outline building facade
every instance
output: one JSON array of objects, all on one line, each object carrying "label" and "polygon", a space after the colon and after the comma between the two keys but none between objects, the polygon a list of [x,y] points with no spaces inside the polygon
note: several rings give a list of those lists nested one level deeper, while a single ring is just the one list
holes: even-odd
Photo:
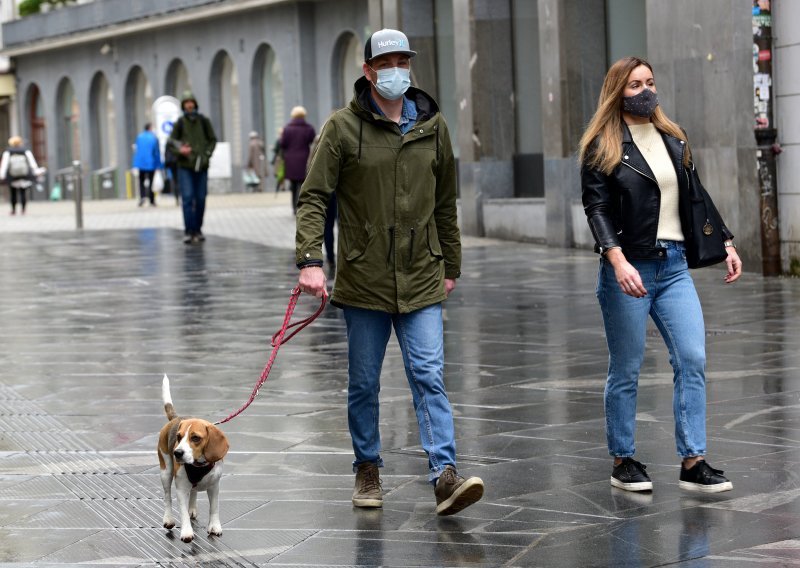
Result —
[{"label": "building facade", "polygon": [[[233,174],[217,191],[242,191],[241,170],[246,157],[248,131],[259,131],[270,147],[293,105],[301,104],[309,110],[308,120],[319,128],[331,111],[349,102],[354,80],[360,76],[364,41],[371,32],[386,26],[402,28],[419,54],[412,63],[412,81],[436,97],[450,128],[459,163],[460,220],[465,234],[541,242],[557,246],[592,246],[580,199],[580,183],[576,157],[578,140],[595,107],[605,72],[611,62],[627,54],[647,57],[654,65],[661,103],[668,114],[686,128],[705,183],[737,237],[740,252],[749,269],[758,270],[763,257],[761,200],[753,122],[753,13],[764,0],[342,0],[139,0],[97,0],[13,21],[3,26],[4,53],[13,60],[17,76],[17,111],[20,128],[39,159],[54,171],[80,160],[86,170],[117,169],[119,179],[130,166],[132,140],[150,118],[152,101],[164,94],[177,96],[189,87],[230,151]],[[796,30],[788,23],[799,15],[793,0],[776,0],[773,15],[780,43],[775,46],[776,125],[784,153],[777,157],[778,216],[782,269],[787,272],[800,256],[800,203],[796,183],[800,160],[796,160],[798,103]]]}]

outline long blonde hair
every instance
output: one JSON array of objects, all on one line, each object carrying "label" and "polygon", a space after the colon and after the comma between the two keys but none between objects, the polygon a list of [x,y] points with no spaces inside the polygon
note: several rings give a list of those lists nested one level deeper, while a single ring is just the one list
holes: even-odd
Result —
[{"label": "long blonde hair", "polygon": [[[622,142],[623,122],[622,115],[623,93],[631,73],[636,68],[644,64],[652,73],[652,67],[646,60],[635,57],[626,57],[615,62],[607,72],[601,91],[596,111],[589,123],[579,143],[579,163],[598,169],[609,175],[622,160]],[[686,142],[686,151],[684,155],[684,166],[690,163],[690,153],[686,136],[680,126],[670,120],[658,104],[650,119],[658,130]]]}]

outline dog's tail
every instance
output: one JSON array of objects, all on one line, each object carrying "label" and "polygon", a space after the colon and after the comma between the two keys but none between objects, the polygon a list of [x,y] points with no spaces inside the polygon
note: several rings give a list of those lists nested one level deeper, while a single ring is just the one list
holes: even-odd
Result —
[{"label": "dog's tail", "polygon": [[178,416],[174,408],[170,392],[170,385],[169,380],[166,374],[165,374],[162,381],[162,397],[164,405],[165,412],[168,420],[172,420]]}]

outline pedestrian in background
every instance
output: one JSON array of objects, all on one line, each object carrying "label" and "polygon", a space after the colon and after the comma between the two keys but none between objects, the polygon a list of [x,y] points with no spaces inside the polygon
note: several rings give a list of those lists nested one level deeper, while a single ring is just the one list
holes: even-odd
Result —
[{"label": "pedestrian in background", "polygon": [[181,195],[185,228],[184,243],[197,243],[205,240],[202,229],[206,200],[209,162],[217,142],[213,128],[209,119],[198,112],[198,104],[192,93],[188,91],[182,95],[181,104],[183,114],[174,124],[169,141],[177,155],[178,185]]},{"label": "pedestrian in background", "polygon": [[270,163],[273,167],[274,176],[276,180],[275,191],[276,193],[284,189],[285,175],[285,165],[280,144],[281,138],[283,131],[283,127],[278,129],[278,134],[272,149],[273,154]]},{"label": "pedestrian in background", "polygon": [[144,124],[144,129],[137,137],[135,141],[135,150],[133,158],[133,167],[138,170],[140,197],[138,204],[141,208],[148,199],[152,207],[155,206],[155,195],[153,191],[153,180],[156,171],[161,169],[162,165],[159,142],[156,135],[152,132],[151,123]]},{"label": "pedestrian in background", "polygon": [[167,143],[165,147],[164,159],[165,187],[162,193],[172,193],[175,198],[176,205],[180,204],[180,188],[178,183],[177,164],[177,158],[171,144]]},{"label": "pedestrian in background", "polygon": [[10,192],[11,209],[10,214],[15,215],[18,201],[21,207],[21,214],[26,214],[27,192],[33,185],[38,166],[32,152],[23,146],[23,139],[18,136],[12,136],[8,141],[9,147],[4,151],[0,160],[0,179],[5,180],[8,184]]},{"label": "pedestrian in background", "polygon": [[[630,56],[614,63],[605,77],[597,109],[580,142],[582,197],[588,222],[601,257],[596,292],[601,308],[609,352],[609,365],[604,397],[608,448],[614,460],[610,482],[615,487],[635,492],[653,489],[644,464],[634,460],[637,382],[644,357],[648,315],[653,319],[667,345],[674,374],[673,408],[677,451],[682,460],[678,485],[683,489],[711,493],[733,489],[729,480],[705,461],[706,445],[705,333],[702,310],[686,261],[685,236],[692,234],[688,223],[689,179],[687,171],[695,168],[685,132],[666,116],[659,103],[651,64]],[[733,235],[723,226],[727,255],[726,283],[735,282],[741,275],[742,265],[732,241]]]},{"label": "pedestrian in background", "polygon": [[285,166],[285,176],[290,182],[292,204],[293,212],[297,212],[297,201],[300,188],[306,177],[306,167],[310,152],[310,147],[315,137],[315,130],[305,119],[307,114],[305,108],[301,106],[295,106],[290,112],[291,120],[284,127],[280,140],[280,145]]},{"label": "pedestrian in background", "polygon": [[343,309],[348,341],[348,421],[355,457],[353,468],[356,476],[352,502],[357,507],[382,507],[383,499],[378,468],[382,466],[379,411],[380,375],[387,344],[393,327],[400,346],[423,447],[428,457],[429,480],[433,485],[437,514],[451,515],[478,501],[483,496],[483,481],[476,477],[465,479],[457,473],[454,419],[444,384],[444,350],[442,305],[460,277],[461,247],[456,208],[456,167],[448,129],[435,101],[423,91],[410,87],[410,60],[414,55],[403,32],[386,29],[374,33],[366,42],[362,77],[356,82],[353,101],[326,122],[298,201],[296,263],[300,270],[299,287],[304,292],[320,297],[327,294],[321,251],[327,205],[335,190],[339,206],[339,250],[332,304]]},{"label": "pedestrian in background", "polygon": [[264,140],[262,140],[257,132],[253,131],[249,134],[248,157],[247,168],[249,177],[251,181],[250,185],[252,186],[254,191],[262,192],[263,188],[262,184],[264,179],[267,175],[267,171]]}]

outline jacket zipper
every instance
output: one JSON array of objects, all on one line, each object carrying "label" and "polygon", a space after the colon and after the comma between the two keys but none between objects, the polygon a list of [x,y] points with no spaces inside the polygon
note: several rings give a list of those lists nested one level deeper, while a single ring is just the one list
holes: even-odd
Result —
[{"label": "jacket zipper", "polygon": [[394,249],[394,226],[390,226],[388,229],[390,238],[390,242],[386,261],[387,265],[391,265]]},{"label": "jacket zipper", "polygon": [[410,240],[409,249],[408,268],[410,268],[413,260],[414,244],[415,232],[415,228],[412,227],[410,231]]},{"label": "jacket zipper", "polygon": [[641,175],[649,179],[655,183],[658,184],[658,183],[654,178],[650,176],[638,169],[625,162],[621,163],[626,166],[635,171]]}]

